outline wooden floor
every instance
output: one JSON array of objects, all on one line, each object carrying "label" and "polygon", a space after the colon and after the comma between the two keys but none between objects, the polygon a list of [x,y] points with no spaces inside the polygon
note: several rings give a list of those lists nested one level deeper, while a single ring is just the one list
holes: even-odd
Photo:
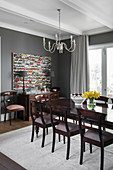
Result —
[{"label": "wooden floor", "polygon": [[29,121],[25,121],[18,119],[14,120],[11,121],[11,125],[10,127],[10,122],[9,121],[3,122],[5,121],[1,122],[0,123],[0,134],[4,133],[18,129],[28,126],[32,124],[31,120]]}]

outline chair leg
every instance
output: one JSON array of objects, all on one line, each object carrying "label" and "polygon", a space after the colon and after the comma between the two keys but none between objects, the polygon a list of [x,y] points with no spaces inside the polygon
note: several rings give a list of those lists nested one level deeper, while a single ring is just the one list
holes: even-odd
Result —
[{"label": "chair leg", "polygon": [[[61,141],[60,138],[60,134],[58,134],[59,142]],[[59,115],[59,119],[60,121],[60,117]]]},{"label": "chair leg", "polygon": [[10,124],[11,126],[11,112],[9,112],[9,116]]},{"label": "chair leg", "polygon": [[59,140],[60,143],[60,134],[58,134]]},{"label": "chair leg", "polygon": [[70,147],[70,137],[68,137],[67,140],[67,154],[66,159],[68,160],[69,159]]},{"label": "chair leg", "polygon": [[16,117],[16,112],[14,112],[14,121]]},{"label": "chair leg", "polygon": [[101,147],[101,159],[100,170],[103,170],[104,168],[104,147]]},{"label": "chair leg", "polygon": [[48,128],[46,128],[47,136],[48,134]]},{"label": "chair leg", "polygon": [[82,137],[81,140],[81,148],[80,161],[80,165],[82,165],[83,161],[83,156],[84,146],[84,142],[82,141]]},{"label": "chair leg", "polygon": [[6,109],[5,111],[4,118],[4,122],[6,122]]},{"label": "chair leg", "polygon": [[53,136],[52,149],[52,154],[54,152],[55,144],[55,130],[53,130]]},{"label": "chair leg", "polygon": [[25,120],[25,110],[23,110],[23,120]]},{"label": "chair leg", "polygon": [[92,144],[90,144],[90,153],[92,153]]},{"label": "chair leg", "polygon": [[44,147],[45,137],[45,128],[43,128],[43,133],[42,146],[40,147]]},{"label": "chair leg", "polygon": [[83,145],[84,145],[83,147],[84,147],[83,151],[85,152],[85,151],[85,141]]},{"label": "chair leg", "polygon": [[39,127],[37,125],[36,127],[36,135],[38,139],[38,137]]},{"label": "chair leg", "polygon": [[65,145],[65,136],[63,136],[63,139]]},{"label": "chair leg", "polygon": [[32,126],[32,131],[31,142],[33,142],[34,136],[34,123]]}]

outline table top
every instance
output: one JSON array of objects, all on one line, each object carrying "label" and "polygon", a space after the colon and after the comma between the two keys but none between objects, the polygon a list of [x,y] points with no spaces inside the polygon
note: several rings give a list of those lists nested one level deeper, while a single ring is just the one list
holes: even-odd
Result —
[{"label": "table top", "polygon": [[[76,120],[78,116],[77,109],[78,108],[80,108],[88,110],[90,109],[86,106],[88,105],[75,105],[75,103],[70,99],[58,99],[56,100],[52,100],[47,103],[47,105],[52,105],[65,106],[69,108],[70,110],[70,111],[67,116],[69,118],[74,119]],[[113,111],[112,104],[108,104],[107,107],[104,107],[100,105],[99,107],[99,105],[95,106],[94,110],[95,112],[99,112],[103,114],[104,114],[108,115],[106,116],[106,120],[104,122],[105,126],[111,129],[113,129]],[[59,114],[60,116],[60,113]],[[61,115],[62,117],[62,114]]]},{"label": "table top", "polygon": [[[54,100],[49,102],[50,105],[53,105],[66,106],[70,108],[70,113],[68,114],[68,118],[75,119],[76,119],[78,115],[77,110],[77,108],[81,108],[87,110],[92,110],[88,108],[87,105],[75,105],[73,101],[70,99],[57,99],[59,100]],[[113,111],[112,104],[108,104],[107,107],[104,107],[100,105],[102,104],[95,106],[94,111],[97,112],[108,115],[106,117],[106,119],[104,123],[106,124],[106,127],[113,129]]]}]

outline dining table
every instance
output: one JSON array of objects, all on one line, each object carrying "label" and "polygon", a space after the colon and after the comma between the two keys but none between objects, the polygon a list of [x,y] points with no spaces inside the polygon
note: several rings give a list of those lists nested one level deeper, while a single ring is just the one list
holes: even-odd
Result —
[{"label": "dining table", "polygon": [[[56,99],[58,100],[53,100],[49,101],[47,105],[53,106],[54,105],[65,107],[65,106],[69,108],[71,110],[67,113],[67,117],[74,120],[78,120],[78,115],[77,108],[86,109],[84,110],[89,110],[101,113],[106,115],[105,119],[102,124],[102,126],[106,128],[113,129],[113,109],[112,104],[107,104],[106,106],[100,103],[100,105],[98,102],[94,109],[89,108],[87,104],[78,104],[74,103],[72,99]],[[59,116],[63,116],[63,114],[61,113],[55,113],[59,115]]]},{"label": "dining table", "polygon": [[[105,108],[105,106],[100,104],[101,105],[97,104],[93,110],[90,109],[92,108],[89,108],[87,104],[79,104],[79,105],[75,103],[74,103],[72,99],[57,99],[55,100],[51,100],[44,104],[48,105],[47,106],[48,110],[49,113],[49,110],[50,106],[54,106],[55,105],[63,107],[67,107],[69,111],[68,110],[67,116],[69,119],[78,120],[78,115],[77,108],[81,108],[87,110],[89,110],[97,112],[101,113],[106,115],[105,119],[102,124],[102,126],[106,128],[113,129],[113,109],[112,104],[107,104]],[[61,113],[59,112],[54,112],[54,114],[56,114],[58,116],[62,116],[62,117],[64,116],[62,112]],[[37,102],[38,102],[38,100],[34,100],[30,102],[35,102],[35,107]]]}]

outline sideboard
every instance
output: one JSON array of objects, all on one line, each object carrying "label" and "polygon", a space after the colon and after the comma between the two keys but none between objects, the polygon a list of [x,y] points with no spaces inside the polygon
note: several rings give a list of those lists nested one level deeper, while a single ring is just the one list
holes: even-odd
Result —
[{"label": "sideboard", "polygon": [[[18,94],[17,100],[18,104],[20,104],[24,106],[25,108],[25,120],[28,121],[29,121],[30,117],[30,104],[31,100],[35,99],[37,97],[41,97],[42,99],[45,95],[47,99],[48,97],[48,101],[54,94],[54,93],[58,94],[56,95],[59,96],[59,91],[56,92],[42,92],[35,94]],[[21,119],[23,118],[22,112],[21,114],[17,114],[17,117]]]}]

